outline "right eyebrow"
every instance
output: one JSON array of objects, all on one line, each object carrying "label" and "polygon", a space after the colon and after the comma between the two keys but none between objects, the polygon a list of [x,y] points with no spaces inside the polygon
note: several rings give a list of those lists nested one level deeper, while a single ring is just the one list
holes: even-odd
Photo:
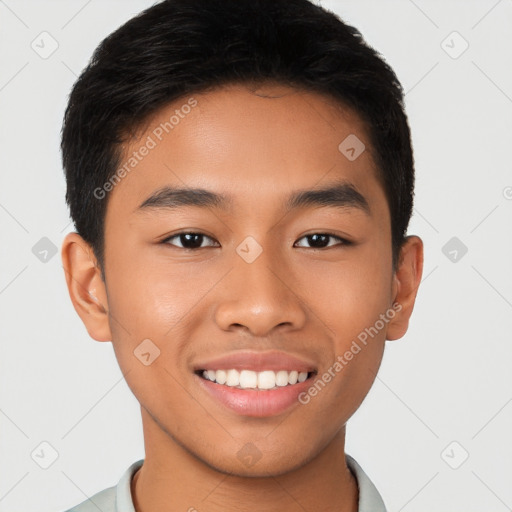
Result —
[{"label": "right eyebrow", "polygon": [[183,206],[193,206],[203,208],[215,207],[225,209],[232,204],[232,198],[225,195],[199,188],[179,188],[170,186],[166,186],[153,193],[139,205],[138,210],[151,209],[174,209]]}]

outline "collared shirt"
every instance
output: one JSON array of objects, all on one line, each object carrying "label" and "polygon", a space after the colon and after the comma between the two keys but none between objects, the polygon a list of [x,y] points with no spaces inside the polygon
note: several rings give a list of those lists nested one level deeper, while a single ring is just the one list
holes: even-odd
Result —
[{"label": "collared shirt", "polygon": [[[101,512],[136,512],[133,503],[131,492],[131,480],[137,470],[142,466],[144,459],[140,459],[132,464],[123,474],[117,485],[103,490],[97,493],[87,500],[79,504],[66,512],[98,512],[98,508]],[[384,503],[379,493],[372,482],[359,465],[350,455],[346,454],[347,464],[357,481],[359,492],[359,497],[358,512],[387,512]]]}]

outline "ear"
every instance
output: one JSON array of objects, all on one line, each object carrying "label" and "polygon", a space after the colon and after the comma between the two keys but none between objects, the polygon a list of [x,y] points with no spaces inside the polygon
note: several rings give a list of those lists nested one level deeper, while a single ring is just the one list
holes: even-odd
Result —
[{"label": "ear", "polygon": [[102,278],[100,269],[91,247],[78,233],[73,232],[66,235],[61,248],[61,255],[68,291],[73,305],[85,326],[90,336],[97,341],[111,341],[112,337],[109,324],[107,295],[105,284]]},{"label": "ear", "polygon": [[423,270],[423,244],[421,239],[416,236],[408,236],[401,248],[398,265],[394,275],[393,289],[395,309],[396,313],[394,318],[389,322],[387,332],[386,339],[391,340],[398,339],[405,335],[409,324],[409,319],[412,313]]}]

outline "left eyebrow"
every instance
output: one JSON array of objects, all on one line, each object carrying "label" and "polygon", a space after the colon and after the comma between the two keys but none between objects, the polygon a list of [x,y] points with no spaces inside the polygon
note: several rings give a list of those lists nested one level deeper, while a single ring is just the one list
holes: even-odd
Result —
[{"label": "left eyebrow", "polygon": [[359,209],[368,215],[372,215],[369,204],[365,197],[349,182],[343,181],[319,189],[303,190],[297,191],[290,196],[286,204],[286,211],[299,208],[310,207],[324,207],[355,208]]},{"label": "left eyebrow", "polygon": [[[285,211],[310,207],[323,207],[356,208],[370,216],[371,212],[367,199],[350,183],[345,181],[335,183],[319,189],[307,189],[295,191],[290,195],[285,203]],[[225,210],[234,203],[232,197],[199,188],[178,188],[170,186],[165,186],[152,194],[140,204],[137,210],[154,209],[176,209],[180,207],[220,208]]]}]

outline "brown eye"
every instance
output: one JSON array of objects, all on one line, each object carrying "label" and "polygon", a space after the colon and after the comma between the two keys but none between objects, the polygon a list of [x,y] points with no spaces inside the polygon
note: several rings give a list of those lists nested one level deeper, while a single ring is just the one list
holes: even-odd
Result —
[{"label": "brown eye", "polygon": [[[202,245],[205,240],[213,240],[213,239],[204,234],[200,233],[187,232],[183,232],[171,236],[162,241],[162,242],[179,248],[190,249],[192,250],[209,246],[215,246],[215,244],[210,244],[206,246]],[[172,243],[170,242],[175,239],[178,240],[180,245],[176,245],[176,243]]]},{"label": "brown eye", "polygon": [[[340,245],[348,245],[351,243],[349,241],[335,235],[327,233],[315,233],[304,236],[301,240],[306,240],[310,244],[310,248],[316,249],[320,249],[333,246]],[[331,244],[329,243],[330,239],[338,241],[338,243]],[[306,247],[302,245],[301,247]]]}]

